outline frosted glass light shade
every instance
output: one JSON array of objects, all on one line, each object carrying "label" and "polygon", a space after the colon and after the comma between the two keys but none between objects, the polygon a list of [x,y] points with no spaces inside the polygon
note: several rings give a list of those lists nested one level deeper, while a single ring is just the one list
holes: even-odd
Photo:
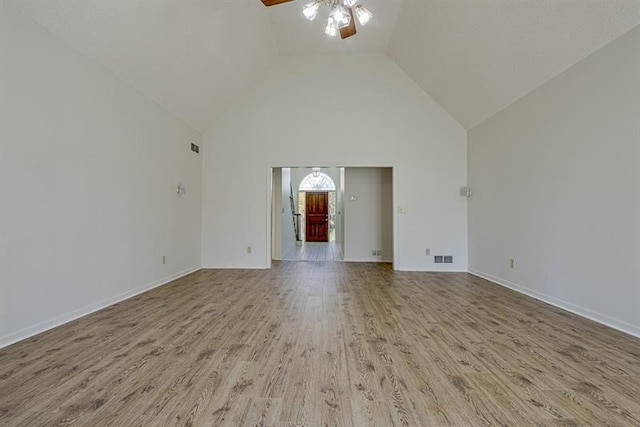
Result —
[{"label": "frosted glass light shade", "polygon": [[372,19],[373,15],[370,11],[363,6],[362,5],[358,5],[354,8],[354,12],[358,20],[363,27],[365,25]]},{"label": "frosted glass light shade", "polygon": [[320,2],[316,0],[314,1],[309,3],[304,6],[303,10],[303,14],[305,18],[311,21],[313,21],[316,17],[320,8]]},{"label": "frosted glass light shade", "polygon": [[350,8],[354,6],[356,4],[357,0],[344,0],[343,4],[345,5],[343,6]]},{"label": "frosted glass light shade", "polygon": [[350,23],[351,17],[349,13],[344,6],[340,5],[336,5],[332,10],[330,14],[336,24],[338,29],[346,28]]},{"label": "frosted glass light shade", "polygon": [[330,14],[327,21],[327,25],[325,29],[325,34],[332,37],[337,36],[338,30],[337,24],[336,23],[332,16]]}]

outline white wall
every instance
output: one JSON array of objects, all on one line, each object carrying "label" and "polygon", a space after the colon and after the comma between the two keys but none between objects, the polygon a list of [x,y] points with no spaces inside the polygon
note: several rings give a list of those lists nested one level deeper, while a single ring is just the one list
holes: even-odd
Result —
[{"label": "white wall", "polygon": [[[469,236],[470,270],[551,303],[640,336],[640,26],[603,48],[469,132],[469,179],[473,194],[469,201]],[[509,268],[509,258],[515,258],[515,269]]]},{"label": "white wall", "polygon": [[282,182],[283,168],[273,168],[272,173],[272,191],[273,197],[272,201],[271,228],[271,249],[272,259],[278,260],[282,259],[283,254],[285,253],[282,248],[283,240],[282,231],[283,219],[283,195]]},{"label": "white wall", "polygon": [[[203,224],[203,265],[207,267],[237,267],[266,268],[269,263],[269,167],[299,165],[367,166],[395,166],[394,187],[395,206],[406,206],[409,213],[395,216],[395,268],[403,270],[433,270],[440,269],[467,270],[467,200],[459,195],[459,187],[466,184],[466,131],[384,55],[351,55],[347,56],[312,56],[282,57],[280,62],[264,72],[262,78],[204,135]],[[454,265],[433,265],[433,258],[425,256],[426,247],[456,256]],[[255,247],[252,254],[246,254],[246,245]],[[233,190],[229,190],[228,179],[233,179]]]},{"label": "white wall", "polygon": [[345,168],[343,167],[339,169],[339,187],[336,194],[337,205],[338,209],[336,221],[336,243],[340,250],[343,257],[344,257],[344,245],[345,241],[344,234],[344,215],[345,193]]},{"label": "white wall", "polygon": [[[201,157],[189,151],[189,142],[200,142],[201,135],[112,75],[110,71],[79,53],[10,7],[2,4],[0,12],[1,107],[0,128],[0,347],[100,308],[200,267],[201,181]],[[186,184],[187,194],[179,197],[174,189],[179,181]],[[167,264],[162,264],[162,255],[167,256]]]},{"label": "white wall", "polygon": [[291,168],[282,168],[282,182],[281,203],[284,211],[281,210],[282,250],[282,255],[288,254],[294,250],[296,246],[296,238],[293,223],[293,215],[291,211],[291,204],[290,200],[291,192]]},{"label": "white wall", "polygon": [[[393,260],[393,209],[392,168],[345,168],[345,193],[346,199],[344,207],[345,235],[344,261],[382,261],[389,262]],[[371,250],[382,250],[382,256],[373,256]]]}]

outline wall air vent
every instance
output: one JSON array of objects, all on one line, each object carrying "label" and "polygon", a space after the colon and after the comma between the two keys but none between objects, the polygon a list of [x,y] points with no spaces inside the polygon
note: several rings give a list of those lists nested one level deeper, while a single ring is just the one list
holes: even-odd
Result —
[{"label": "wall air vent", "polygon": [[193,143],[191,143],[191,151],[196,152],[194,153],[199,153],[199,146]]}]

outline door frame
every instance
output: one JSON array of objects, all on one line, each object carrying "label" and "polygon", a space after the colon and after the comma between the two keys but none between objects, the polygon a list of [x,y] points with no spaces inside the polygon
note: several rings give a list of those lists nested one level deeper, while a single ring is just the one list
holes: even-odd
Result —
[{"label": "door frame", "polygon": [[[272,269],[272,214],[274,207],[273,176],[273,168],[298,168],[313,167],[305,164],[289,163],[266,163],[265,172],[265,212],[266,226],[265,269]],[[387,164],[345,164],[341,162],[326,162],[326,166],[341,168],[390,168],[392,171],[392,237],[393,246],[392,269],[395,270],[398,244],[398,217],[399,173],[399,168],[395,163]],[[312,163],[313,165],[318,166],[318,164]]]},{"label": "door frame", "polygon": [[325,228],[325,240],[320,242],[329,242],[329,234],[330,230],[329,223],[329,191],[305,191],[305,236],[304,243],[311,242],[308,240],[309,220],[309,215],[308,206],[309,201],[308,194],[321,194],[325,195],[326,209]]}]

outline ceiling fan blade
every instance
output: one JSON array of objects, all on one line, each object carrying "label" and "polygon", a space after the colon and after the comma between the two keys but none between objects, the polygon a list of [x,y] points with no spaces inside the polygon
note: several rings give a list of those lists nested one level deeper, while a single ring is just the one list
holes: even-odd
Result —
[{"label": "ceiling fan blade", "polygon": [[264,5],[268,7],[292,1],[294,0],[261,0]]},{"label": "ceiling fan blade", "polygon": [[351,18],[350,20],[350,24],[346,27],[340,29],[340,33],[341,39],[345,39],[352,36],[356,34],[356,30],[355,21],[352,10],[351,8],[347,8]]}]

